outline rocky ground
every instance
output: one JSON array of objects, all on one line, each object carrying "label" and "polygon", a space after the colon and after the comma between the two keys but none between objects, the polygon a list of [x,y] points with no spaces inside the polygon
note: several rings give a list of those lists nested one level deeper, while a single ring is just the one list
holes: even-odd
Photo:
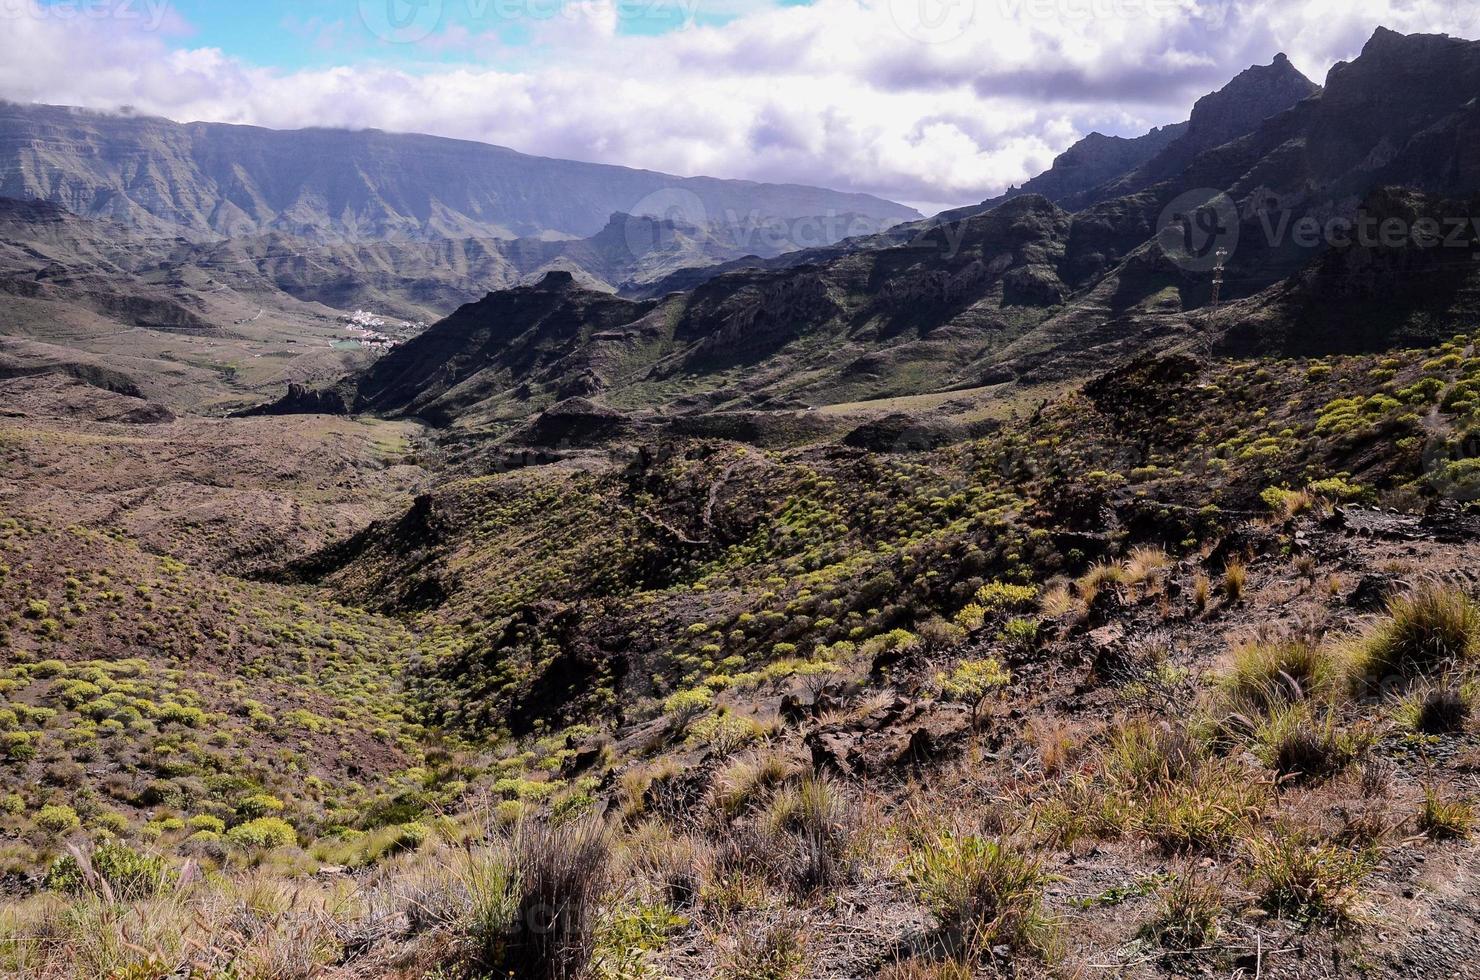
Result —
[{"label": "rocky ground", "polygon": [[[827,416],[820,427],[752,419],[718,440],[659,426],[603,428],[600,404],[545,414],[518,431],[432,440],[418,426],[321,415],[203,420],[63,377],[11,379],[7,385],[0,599],[5,605],[3,852],[8,875],[0,958],[20,976],[167,976],[235,969],[240,976],[531,976],[799,978],[1017,976],[1465,976],[1476,936],[1472,875],[1480,616],[1471,566],[1479,530],[1464,453],[1480,361],[1466,336],[1436,348],[1322,359],[1231,362],[1178,355],[1143,360],[1046,399],[989,409],[990,393]],[[547,885],[583,910],[560,953],[535,953],[516,908]]]}]

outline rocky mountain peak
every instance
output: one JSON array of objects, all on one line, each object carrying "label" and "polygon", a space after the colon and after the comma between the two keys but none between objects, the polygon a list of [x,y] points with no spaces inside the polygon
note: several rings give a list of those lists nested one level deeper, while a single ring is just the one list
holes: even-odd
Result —
[{"label": "rocky mountain peak", "polygon": [[570,271],[562,270],[553,270],[546,273],[533,288],[539,290],[552,292],[569,290],[577,287],[575,276]]},{"label": "rocky mountain peak", "polygon": [[1253,66],[1238,75],[1225,87],[1198,100],[1192,111],[1186,140],[1201,150],[1213,148],[1248,133],[1265,119],[1320,91],[1320,87],[1303,75],[1284,54],[1279,54],[1267,66]]}]

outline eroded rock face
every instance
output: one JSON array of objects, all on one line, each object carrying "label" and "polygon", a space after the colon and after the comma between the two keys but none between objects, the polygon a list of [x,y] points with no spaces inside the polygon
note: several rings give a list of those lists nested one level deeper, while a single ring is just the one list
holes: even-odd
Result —
[{"label": "eroded rock face", "polygon": [[[599,406],[620,387],[625,411],[683,415],[788,410],[1006,383],[1033,384],[1088,377],[1147,352],[1169,349],[1201,329],[1241,350],[1266,344],[1304,355],[1384,343],[1420,322],[1443,325],[1480,313],[1480,289],[1468,282],[1470,264],[1436,290],[1413,285],[1443,278],[1409,249],[1391,255],[1303,248],[1270,240],[1248,208],[1239,247],[1230,261],[1229,301],[1239,313],[1208,322],[1209,276],[1183,268],[1155,237],[1164,209],[1188,188],[1222,188],[1241,206],[1272,199],[1292,222],[1366,200],[1374,214],[1415,215],[1445,205],[1410,201],[1373,188],[1404,181],[1451,186],[1480,171],[1473,89],[1480,90],[1480,44],[1383,32],[1373,38],[1360,60],[1333,70],[1327,90],[1319,90],[1284,58],[1249,70],[1199,102],[1189,123],[1132,173],[1094,190],[1094,204],[1073,214],[1046,197],[1023,193],[993,209],[831,248],[809,250],[771,267],[738,269],[659,299],[633,301],[586,288],[567,271],[553,271],[537,284],[488,294],[397,349],[357,377],[351,408],[440,425],[522,424],[532,413],[578,397]],[[1401,324],[1374,308],[1359,337],[1349,328],[1351,307],[1403,291],[1395,306],[1422,311]],[[569,425],[553,418],[526,426],[521,439],[547,440],[542,425]],[[877,447],[879,432],[857,435]]]},{"label": "eroded rock face", "polygon": [[919,452],[941,447],[966,438],[969,433],[964,426],[897,413],[859,426],[844,438],[844,445],[877,452]]},{"label": "eroded rock face", "polygon": [[1320,91],[1320,87],[1305,77],[1282,52],[1270,65],[1250,67],[1223,88],[1198,100],[1184,131],[1153,157],[1129,173],[1064,202],[1070,206],[1083,206],[1145,189],[1160,181],[1175,177],[1187,168],[1201,154],[1252,133],[1267,119],[1290,108]]},{"label": "eroded rock face", "polygon": [[312,389],[305,385],[297,383],[289,383],[286,394],[277,401],[236,413],[236,417],[313,414],[336,415],[349,414],[343,394],[336,389]]},{"label": "eroded rock face", "polygon": [[516,444],[546,447],[575,447],[595,445],[633,433],[636,428],[627,416],[610,408],[598,405],[584,398],[576,397],[563,401],[541,413],[511,436],[510,441]]}]

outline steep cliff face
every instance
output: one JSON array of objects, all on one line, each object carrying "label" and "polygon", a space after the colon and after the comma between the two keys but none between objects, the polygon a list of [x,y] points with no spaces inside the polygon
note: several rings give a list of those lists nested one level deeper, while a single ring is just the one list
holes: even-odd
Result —
[{"label": "steep cliff face", "polygon": [[1321,90],[1297,70],[1283,53],[1268,66],[1254,66],[1244,71],[1225,87],[1198,100],[1184,129],[1144,163],[1064,198],[1061,203],[1073,210],[1137,192],[1182,173],[1200,154],[1236,140],[1258,129],[1265,120],[1287,110]]},{"label": "steep cliff face", "polygon": [[581,289],[569,272],[551,272],[536,285],[492,293],[477,303],[466,305],[442,322],[379,360],[358,379],[355,410],[417,416],[445,424],[456,414],[520,384],[594,336],[636,320],[651,309],[654,304],[630,302],[604,293]]},{"label": "steep cliff face", "polygon": [[355,242],[379,239],[581,237],[599,232],[614,211],[665,216],[676,192],[690,221],[754,215],[787,221],[812,216],[857,214],[882,224],[919,217],[915,210],[873,197],[798,186],[671,176],[655,172],[529,156],[504,147],[420,135],[325,129],[284,131],[209,123],[178,124],[164,119],[105,114],[62,107],[0,103],[0,195],[55,202],[82,216],[110,218],[145,234],[181,234],[201,241],[278,232],[321,242]]},{"label": "steep cliff face", "polygon": [[[989,210],[1015,197],[1037,194],[1057,203],[1064,203],[1141,167],[1188,133],[1189,123],[1180,123],[1153,129],[1143,136],[1132,138],[1109,136],[1096,132],[1089,134],[1056,158],[1050,169],[1003,195],[971,207],[971,211]],[[944,216],[948,221],[954,212],[947,212]]]}]

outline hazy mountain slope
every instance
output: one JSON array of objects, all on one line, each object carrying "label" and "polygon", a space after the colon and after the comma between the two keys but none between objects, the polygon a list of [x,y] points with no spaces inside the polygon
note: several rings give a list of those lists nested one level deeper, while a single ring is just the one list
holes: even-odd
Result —
[{"label": "hazy mountain slope", "polygon": [[401,338],[492,291],[537,281],[552,269],[568,272],[584,287],[604,291],[684,265],[736,256],[741,249],[723,234],[647,217],[615,215],[591,238],[560,241],[481,239],[321,244],[281,233],[204,244],[173,237],[134,239],[117,223],[81,218],[52,203],[0,198],[0,351],[24,372],[69,364],[72,370],[93,370],[106,364],[129,390],[144,390],[178,408],[219,401],[229,408],[262,401],[255,385],[320,381],[363,363],[368,356],[348,329],[343,311],[370,311],[387,321],[381,332]]},{"label": "hazy mountain slope", "polygon": [[368,309],[408,319],[435,320],[493,290],[536,281],[549,271],[568,271],[590,287],[613,291],[620,287],[632,288],[684,266],[705,265],[738,257],[744,246],[753,245],[773,256],[781,245],[730,239],[722,230],[702,229],[651,217],[614,214],[600,231],[587,238],[566,240],[465,238],[430,241],[374,241],[319,244],[282,234],[187,246],[171,254],[170,262],[207,268],[227,279],[283,292],[297,299],[341,309]]},{"label": "hazy mountain slope", "polygon": [[177,233],[204,240],[283,232],[317,241],[360,241],[385,238],[581,237],[599,232],[614,211],[665,215],[675,199],[648,197],[666,189],[685,193],[682,204],[697,202],[711,221],[754,214],[784,220],[828,214],[860,214],[883,223],[919,217],[914,210],[872,197],[793,185],[775,185],[700,177],[682,178],[649,171],[528,156],[503,147],[420,135],[324,129],[289,131],[107,114],[63,107],[0,103],[0,195],[52,201],[86,217],[107,217],[148,233]]},{"label": "hazy mountain slope", "polygon": [[[660,302],[630,303],[581,289],[567,276],[488,296],[393,351],[357,379],[359,410],[470,422],[521,418],[533,409],[576,395],[602,394],[624,406],[687,409],[787,407],[916,391],[952,380],[981,383],[960,369],[1040,319],[1068,291],[1056,274],[1069,230],[1069,216],[1039,197],[1025,197],[962,224],[959,236],[937,228],[910,245],[862,252],[820,265],[778,271],[730,274]],[[436,396],[436,413],[428,414],[427,397]]]}]

